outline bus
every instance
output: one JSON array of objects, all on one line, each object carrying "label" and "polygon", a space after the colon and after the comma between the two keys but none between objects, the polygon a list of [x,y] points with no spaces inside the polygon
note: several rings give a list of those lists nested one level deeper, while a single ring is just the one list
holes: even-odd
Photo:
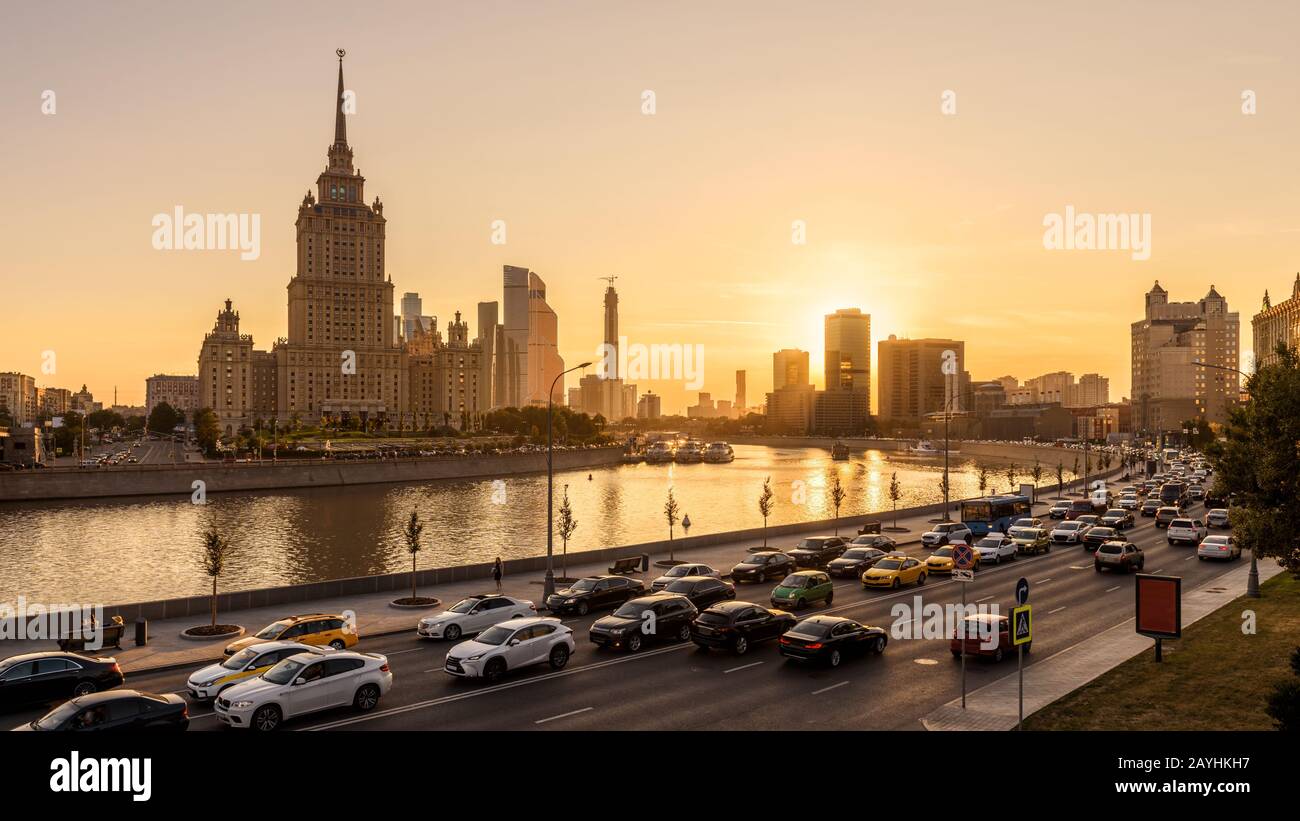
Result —
[{"label": "bus", "polygon": [[1031,501],[1028,496],[1018,495],[1002,495],[964,500],[960,502],[960,519],[971,531],[975,538],[983,537],[992,531],[1005,533],[1017,519],[1031,516]]}]

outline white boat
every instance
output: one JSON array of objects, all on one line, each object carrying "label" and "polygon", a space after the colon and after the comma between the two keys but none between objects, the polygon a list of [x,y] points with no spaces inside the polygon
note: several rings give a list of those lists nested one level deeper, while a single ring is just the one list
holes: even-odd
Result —
[{"label": "white boat", "polygon": [[[921,440],[915,445],[906,449],[908,453],[915,456],[942,456],[944,453],[944,449],[938,448],[929,440]],[[946,452],[951,455],[960,453],[959,449],[949,448]]]},{"label": "white boat", "polygon": [[699,443],[693,440],[689,440],[678,447],[675,453],[674,460],[679,463],[698,463],[703,461],[704,452]]},{"label": "white boat", "polygon": [[728,443],[724,442],[712,442],[705,449],[703,453],[703,458],[704,462],[717,464],[722,463],[729,463],[734,461],[734,451]]},{"label": "white boat", "polygon": [[652,443],[645,453],[645,462],[649,464],[671,463],[674,459],[674,448],[672,442],[662,440]]}]

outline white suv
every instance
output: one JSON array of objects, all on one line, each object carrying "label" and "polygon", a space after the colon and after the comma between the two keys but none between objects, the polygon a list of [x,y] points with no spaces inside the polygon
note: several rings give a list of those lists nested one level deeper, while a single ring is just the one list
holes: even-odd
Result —
[{"label": "white suv", "polygon": [[1207,535],[1207,530],[1203,522],[1198,519],[1177,518],[1171,521],[1167,529],[1167,543],[1172,544],[1181,542],[1197,546]]},{"label": "white suv", "polygon": [[576,646],[572,630],[553,617],[534,617],[511,621],[493,626],[474,639],[462,642],[451,649],[446,655],[444,672],[457,677],[483,679],[491,682],[500,679],[507,671],[547,662],[555,670],[563,669]]},{"label": "white suv", "polygon": [[929,547],[936,547],[960,542],[969,544],[972,536],[970,529],[965,524],[948,522],[936,525],[936,527],[922,535],[921,540],[923,545]]},{"label": "white suv", "polygon": [[441,638],[451,641],[457,641],[464,635],[473,635],[497,624],[511,619],[528,617],[536,615],[536,607],[533,602],[497,594],[480,594],[463,599],[440,613],[420,619],[417,626],[417,637],[422,638]]},{"label": "white suv", "polygon": [[1075,544],[1080,543],[1091,528],[1088,523],[1076,521],[1064,521],[1054,527],[1050,533],[1050,538],[1053,543],[1060,544]]},{"label": "white suv", "polygon": [[277,729],[285,719],[350,704],[362,711],[372,710],[391,688],[392,676],[386,657],[378,654],[347,651],[341,651],[325,656],[304,652],[281,661],[261,676],[232,686],[221,693],[213,705],[218,719],[230,726],[267,731]]}]

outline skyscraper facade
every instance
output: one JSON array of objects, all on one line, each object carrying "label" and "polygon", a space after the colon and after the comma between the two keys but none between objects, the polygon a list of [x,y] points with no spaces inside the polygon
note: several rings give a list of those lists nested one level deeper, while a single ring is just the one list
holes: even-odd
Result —
[{"label": "skyscraper facade", "polygon": [[870,345],[870,317],[856,308],[845,308],[824,316],[824,368],[825,390],[846,390],[869,391],[871,362]]},{"label": "skyscraper facade", "polygon": [[967,410],[972,406],[964,360],[964,342],[950,339],[901,339],[893,335],[878,343],[878,393],[877,414],[880,418],[909,423],[918,422],[926,415],[937,412]]}]

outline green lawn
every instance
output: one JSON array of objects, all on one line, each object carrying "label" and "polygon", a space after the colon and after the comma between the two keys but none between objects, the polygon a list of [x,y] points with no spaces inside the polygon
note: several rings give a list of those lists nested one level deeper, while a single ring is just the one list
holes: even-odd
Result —
[{"label": "green lawn", "polygon": [[[1272,730],[1274,725],[1263,709],[1276,681],[1291,676],[1288,657],[1300,642],[1300,582],[1285,572],[1264,583],[1260,599],[1242,597],[1184,629],[1182,640],[1164,642],[1164,663],[1154,664],[1154,650],[1146,651],[1026,719],[1026,730]],[[1257,634],[1243,635],[1243,610],[1255,610]]]}]

